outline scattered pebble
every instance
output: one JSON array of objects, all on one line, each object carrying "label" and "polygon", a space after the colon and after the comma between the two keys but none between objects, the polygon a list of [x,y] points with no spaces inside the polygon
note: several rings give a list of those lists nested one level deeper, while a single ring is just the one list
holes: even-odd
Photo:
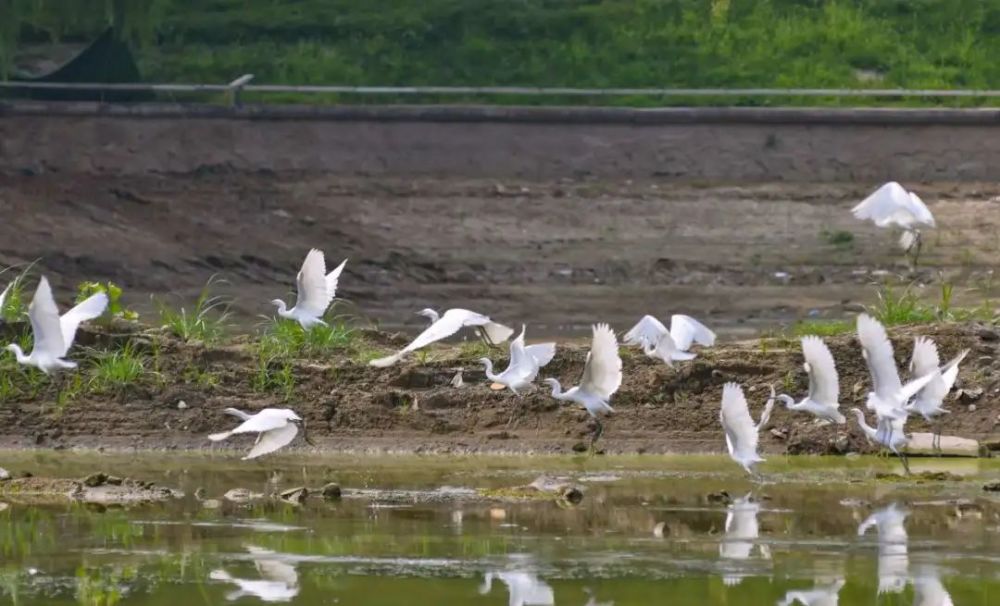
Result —
[{"label": "scattered pebble", "polygon": [[338,484],[330,482],[323,486],[320,492],[323,497],[328,500],[336,500],[340,499],[342,494],[341,488]]},{"label": "scattered pebble", "polygon": [[451,381],[451,385],[456,388],[460,388],[463,387],[464,383],[462,372],[460,369],[454,376]]},{"label": "scattered pebble", "polygon": [[183,400],[179,400],[177,404],[177,409],[182,410],[184,410],[188,408],[188,407],[187,403]]},{"label": "scattered pebble", "polygon": [[283,501],[298,505],[304,503],[309,494],[308,488],[303,487],[297,487],[280,492],[279,496]]},{"label": "scattered pebble", "polygon": [[8,480],[11,478],[11,474],[5,469],[1,467],[0,468],[0,481]]},{"label": "scattered pebble", "polygon": [[664,535],[665,522],[658,522],[654,527],[653,531],[653,535],[658,538],[662,538]]},{"label": "scattered pebble", "polygon": [[987,484],[983,486],[983,491],[994,492],[1000,492],[1000,481],[995,481],[997,482],[992,482]]},{"label": "scattered pebble", "polygon": [[787,439],[787,432],[781,429],[775,428],[770,429],[771,436],[772,435],[778,439],[783,440]]},{"label": "scattered pebble", "polygon": [[974,404],[969,404],[967,408],[968,412],[975,412],[977,409],[976,405]]},{"label": "scattered pebble", "polygon": [[491,508],[489,511],[490,518],[494,520],[502,520],[506,518],[506,511],[501,508]]},{"label": "scattered pebble", "polygon": [[983,395],[983,388],[964,388],[956,391],[956,398],[961,401],[969,402],[978,400]]}]

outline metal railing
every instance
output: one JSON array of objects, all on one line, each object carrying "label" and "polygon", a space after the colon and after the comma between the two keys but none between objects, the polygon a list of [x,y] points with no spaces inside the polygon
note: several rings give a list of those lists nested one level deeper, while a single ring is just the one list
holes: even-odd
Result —
[{"label": "metal railing", "polygon": [[240,92],[271,94],[287,93],[361,95],[516,96],[565,96],[588,97],[636,96],[655,97],[838,97],[849,98],[872,97],[907,98],[923,97],[944,98],[1000,98],[1000,90],[891,89],[869,88],[847,89],[787,88],[586,88],[564,87],[486,86],[377,86],[250,84],[254,76],[246,74],[226,84],[156,83],[76,83],[13,81],[0,81],[0,89],[61,90],[107,92],[200,93],[229,93],[233,105],[238,105]]}]

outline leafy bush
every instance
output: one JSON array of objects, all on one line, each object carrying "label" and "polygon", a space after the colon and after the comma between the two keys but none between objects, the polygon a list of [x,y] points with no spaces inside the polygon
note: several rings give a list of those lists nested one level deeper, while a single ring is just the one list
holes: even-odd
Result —
[{"label": "leafy bush", "polygon": [[79,303],[96,294],[101,293],[105,293],[108,298],[108,306],[104,316],[106,318],[119,318],[130,321],[137,321],[139,317],[137,312],[129,309],[125,308],[121,301],[123,290],[113,282],[109,281],[105,283],[97,282],[84,282],[78,285],[77,292],[76,302]]}]

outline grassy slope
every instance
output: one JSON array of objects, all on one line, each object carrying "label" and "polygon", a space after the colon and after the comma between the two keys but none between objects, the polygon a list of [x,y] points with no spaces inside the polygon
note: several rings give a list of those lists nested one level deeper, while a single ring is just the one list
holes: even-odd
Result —
[{"label": "grassy slope", "polygon": [[[416,3],[391,0],[156,0],[152,26],[156,41],[138,52],[145,76],[158,81],[224,81],[243,73],[254,72],[258,82],[331,84],[543,85],[601,87],[821,87],[1000,88],[1000,0],[424,0]],[[663,99],[618,99],[618,103],[663,104]],[[879,74],[881,81],[861,81],[858,69]],[[802,99],[803,103],[838,104],[836,99]]]}]

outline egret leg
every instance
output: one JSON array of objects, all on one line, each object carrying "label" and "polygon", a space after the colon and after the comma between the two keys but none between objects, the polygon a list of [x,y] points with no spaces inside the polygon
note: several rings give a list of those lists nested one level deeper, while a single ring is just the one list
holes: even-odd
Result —
[{"label": "egret leg", "polygon": [[596,423],[594,434],[591,443],[590,448],[592,455],[595,451],[595,446],[598,440],[603,433],[603,425],[599,419],[595,417],[595,425]]},{"label": "egret leg", "polygon": [[932,448],[939,456],[941,453],[941,448],[940,444],[941,436],[941,428],[942,422],[939,418],[935,423],[933,430],[932,439]]},{"label": "egret leg", "polygon": [[898,456],[904,468],[906,475],[912,475],[910,469],[908,462],[908,457],[905,453],[894,449],[895,454]]},{"label": "egret leg", "polygon": [[918,262],[922,247],[922,238],[920,232],[916,230],[915,235],[915,239],[914,248],[915,250],[913,258],[913,265],[914,271],[918,266]]}]

